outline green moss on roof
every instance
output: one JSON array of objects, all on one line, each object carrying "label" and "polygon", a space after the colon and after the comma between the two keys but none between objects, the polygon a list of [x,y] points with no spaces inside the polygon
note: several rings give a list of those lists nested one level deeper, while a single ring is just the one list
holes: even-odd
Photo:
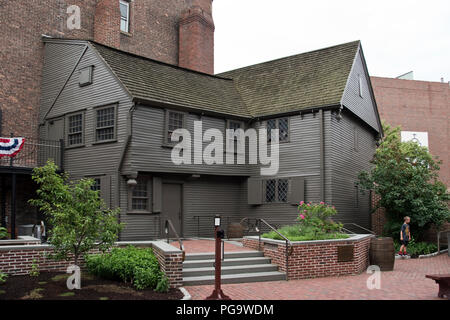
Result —
[{"label": "green moss on roof", "polygon": [[219,76],[232,78],[250,113],[254,116],[261,116],[300,110],[309,108],[339,104],[343,95],[360,42],[360,40],[348,43],[258,64],[219,74]]},{"label": "green moss on roof", "polygon": [[203,74],[124,52],[95,43],[91,43],[103,58],[134,98],[168,103],[200,110],[249,118],[324,106],[335,105],[340,103],[360,42],[356,41],[340,45],[284,58],[230,71],[214,76]]},{"label": "green moss on roof", "polygon": [[95,43],[91,43],[117,76],[133,97],[145,100],[174,104],[178,106],[244,117],[250,117],[249,113],[245,107],[239,94],[236,89],[232,80],[200,73],[131,54]]}]

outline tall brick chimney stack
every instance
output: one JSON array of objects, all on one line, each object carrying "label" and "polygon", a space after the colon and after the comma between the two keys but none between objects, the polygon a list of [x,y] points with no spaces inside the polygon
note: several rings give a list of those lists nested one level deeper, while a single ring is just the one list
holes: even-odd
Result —
[{"label": "tall brick chimney stack", "polygon": [[186,0],[188,8],[182,13],[179,24],[179,66],[209,74],[214,74],[214,32],[215,28],[212,16],[212,0]]},{"label": "tall brick chimney stack", "polygon": [[117,48],[119,48],[120,44],[120,9],[118,0],[98,0],[95,11],[94,28],[94,41],[98,42],[105,45]]}]

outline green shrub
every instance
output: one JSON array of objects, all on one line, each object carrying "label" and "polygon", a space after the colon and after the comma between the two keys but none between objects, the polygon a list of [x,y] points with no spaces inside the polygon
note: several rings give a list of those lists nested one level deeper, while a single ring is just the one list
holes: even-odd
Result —
[{"label": "green shrub", "polygon": [[148,288],[156,288],[159,282],[160,274],[159,272],[154,272],[150,269],[148,269],[140,267],[136,267],[134,271],[134,278],[133,283],[136,289],[141,290]]},{"label": "green shrub", "polygon": [[2,227],[0,227],[0,240],[2,239],[6,239],[8,237],[8,233],[6,228]]},{"label": "green shrub", "polygon": [[[312,232],[304,232],[300,229],[299,225],[287,225],[289,226],[284,226],[277,230],[283,235],[286,236],[289,240],[294,241],[307,241],[318,240],[339,239],[345,239],[350,237],[346,234],[340,233],[324,233],[320,234]],[[267,238],[277,240],[285,240],[275,232],[271,231],[262,235],[263,238]]]},{"label": "green shrub", "polygon": [[8,276],[6,273],[0,272],[0,284],[2,284],[6,283]]},{"label": "green shrub", "polygon": [[155,290],[157,292],[165,293],[169,291],[169,281],[168,279],[164,274],[159,280]]},{"label": "green shrub", "polygon": [[[297,224],[282,227],[278,231],[290,240],[295,241],[324,240],[333,239],[344,239],[349,237],[348,235],[341,233],[343,225],[335,222],[330,218],[338,213],[337,212],[336,208],[321,202],[318,204],[306,203],[303,201],[299,204],[298,209],[299,213],[297,219]],[[285,240],[273,230],[271,232],[263,234],[262,237],[278,240]]]},{"label": "green shrub", "polygon": [[[433,243],[423,242],[416,242],[413,238],[409,243],[407,249],[408,254],[412,257],[415,258],[419,256],[420,255],[425,255],[437,252],[438,250],[437,245]],[[396,251],[397,253],[399,250],[401,245],[399,241],[395,241],[395,245]]]},{"label": "green shrub", "polygon": [[94,255],[88,255],[86,258],[86,267],[90,273],[105,279],[116,280],[127,282],[132,282],[135,287],[140,290],[147,288],[155,288],[163,274],[160,270],[157,258],[153,253],[152,249],[148,248],[138,248],[131,246],[124,248],[113,248],[110,253]]},{"label": "green shrub", "polygon": [[40,274],[39,267],[36,259],[34,259],[31,266],[31,270],[29,271],[29,275],[32,277],[38,277]]}]

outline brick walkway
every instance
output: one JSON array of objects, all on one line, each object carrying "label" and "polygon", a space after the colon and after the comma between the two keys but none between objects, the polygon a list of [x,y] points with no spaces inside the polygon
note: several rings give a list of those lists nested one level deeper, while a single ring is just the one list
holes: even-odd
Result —
[{"label": "brick walkway", "polygon": [[[213,253],[215,250],[215,241],[211,240],[184,240],[183,243],[185,250],[186,254],[195,253]],[[244,247],[237,245],[232,242],[225,241],[225,252],[248,251],[253,251],[252,249]],[[179,247],[178,242],[173,242],[170,244],[178,248]]]},{"label": "brick walkway", "polygon": [[[391,272],[383,272],[381,276],[381,290],[367,290],[366,281],[370,275],[365,273],[356,276],[334,277],[315,279],[269,282],[223,285],[222,287],[225,293],[235,300],[317,300],[321,299],[354,300],[368,299],[385,300],[421,300],[437,299],[438,286],[433,280],[424,278],[426,274],[441,274],[450,272],[450,258],[446,253],[436,257],[424,259],[395,260],[395,270]],[[213,286],[194,286],[186,287],[194,300],[203,299],[212,292]]]}]

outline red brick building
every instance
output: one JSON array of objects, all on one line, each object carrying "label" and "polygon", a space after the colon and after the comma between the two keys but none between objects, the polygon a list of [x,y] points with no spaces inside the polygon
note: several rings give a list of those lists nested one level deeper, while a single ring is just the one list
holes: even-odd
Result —
[{"label": "red brick building", "polygon": [[375,95],[381,119],[393,126],[401,126],[402,131],[419,132],[428,133],[428,146],[431,153],[443,162],[441,166],[440,175],[441,180],[448,186],[450,185],[450,87],[448,83],[422,81],[398,79],[375,77],[371,77],[371,80]]},{"label": "red brick building", "polygon": [[[16,136],[37,137],[38,115],[44,47],[42,35],[59,38],[71,38],[91,40],[126,51],[161,61],[213,74],[214,24],[212,18],[212,0],[173,0],[155,1],[121,0],[16,0],[2,2],[0,9],[0,29],[2,36],[0,40],[0,107],[1,113],[0,136],[8,136],[13,132]],[[78,5],[80,28],[72,29],[73,5]]]},{"label": "red brick building", "polygon": [[[7,226],[9,220],[13,221],[17,220],[16,228],[12,227],[13,235],[18,225],[35,223],[37,212],[27,201],[35,191],[30,179],[31,169],[49,157],[63,159],[59,151],[64,149],[61,141],[44,141],[39,138],[39,107],[49,101],[41,101],[42,74],[44,63],[44,37],[89,40],[135,54],[174,65],[210,74],[214,74],[214,25],[212,17],[212,0],[45,0],[9,0],[0,2],[0,107],[0,137],[25,137],[27,141],[22,151],[13,161],[6,157],[0,158],[0,225]],[[54,83],[56,89],[60,90],[64,87],[64,83]],[[62,163],[58,163],[62,169]]]},{"label": "red brick building", "polygon": [[[392,126],[401,126],[403,133],[408,132],[413,136],[416,134],[422,134],[423,144],[427,144],[431,153],[442,161],[440,173],[440,179],[450,188],[450,87],[448,83],[434,82],[378,77],[371,77],[372,84],[377,103],[378,109],[381,119],[385,121]],[[372,216],[372,228],[377,234],[381,234],[385,221],[384,211],[379,209]],[[428,240],[435,241],[435,233],[431,231]]]}]

